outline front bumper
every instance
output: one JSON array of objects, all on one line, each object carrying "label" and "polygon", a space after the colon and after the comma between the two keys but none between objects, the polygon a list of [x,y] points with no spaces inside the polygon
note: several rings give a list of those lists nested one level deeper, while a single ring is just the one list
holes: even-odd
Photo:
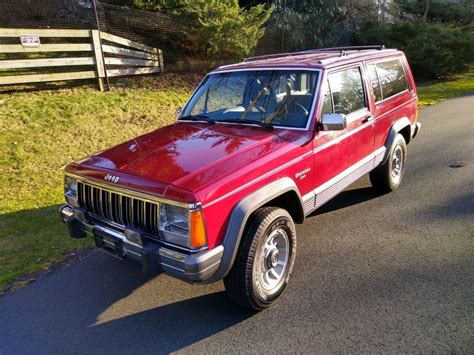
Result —
[{"label": "front bumper", "polygon": [[68,227],[70,236],[76,238],[93,237],[98,248],[120,259],[129,258],[141,263],[145,272],[157,272],[161,271],[185,281],[193,283],[204,283],[211,278],[219,267],[224,249],[222,245],[216,247],[212,249],[189,254],[142,237],[138,231],[126,229],[122,230],[100,222],[88,215],[86,211],[80,208],[75,208],[65,205],[59,208],[60,217]]}]

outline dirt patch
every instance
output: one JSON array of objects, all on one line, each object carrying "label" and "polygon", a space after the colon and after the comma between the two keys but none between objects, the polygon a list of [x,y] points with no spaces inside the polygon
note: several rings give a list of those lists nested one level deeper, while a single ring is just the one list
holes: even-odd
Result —
[{"label": "dirt patch", "polygon": [[17,278],[8,284],[5,288],[0,290],[0,297],[1,297],[10,292],[13,292],[23,287],[43,278],[47,275],[53,272],[63,269],[80,261],[97,251],[97,249],[92,247],[90,248],[83,248],[75,250],[69,253],[65,254],[65,259],[61,261],[56,261],[52,263],[48,269],[38,272],[30,274],[23,275]]}]

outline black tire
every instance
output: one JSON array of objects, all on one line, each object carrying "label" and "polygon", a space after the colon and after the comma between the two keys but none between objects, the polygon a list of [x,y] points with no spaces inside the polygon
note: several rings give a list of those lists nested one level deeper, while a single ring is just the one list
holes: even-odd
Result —
[{"label": "black tire", "polygon": [[[407,148],[405,139],[401,134],[397,134],[393,142],[386,162],[373,170],[369,175],[372,186],[381,193],[386,193],[397,190],[401,183],[402,182],[405,170],[407,154]],[[398,171],[398,174],[394,173]]]},{"label": "black tire", "polygon": [[[282,294],[286,287],[294,264],[296,253],[296,233],[293,220],[286,210],[274,207],[264,207],[259,209],[250,217],[243,234],[239,250],[231,270],[224,280],[224,284],[228,295],[233,302],[250,309],[259,311],[268,307]],[[271,269],[275,271],[281,270],[279,279],[270,277]],[[276,283],[274,288],[270,289],[266,286],[269,279]],[[268,248],[271,241],[276,243],[272,248]],[[282,260],[287,260],[286,264]],[[267,275],[266,279],[263,275]]]}]

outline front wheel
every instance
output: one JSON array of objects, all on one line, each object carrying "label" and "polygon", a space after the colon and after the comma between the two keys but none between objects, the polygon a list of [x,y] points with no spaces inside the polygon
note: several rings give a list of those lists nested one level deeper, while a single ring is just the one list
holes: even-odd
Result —
[{"label": "front wheel", "polygon": [[397,190],[400,185],[404,175],[407,152],[407,148],[405,139],[401,134],[397,134],[392,144],[387,161],[375,169],[369,174],[370,180],[374,188],[381,192],[385,193]]},{"label": "front wheel", "polygon": [[245,230],[238,254],[231,270],[224,280],[226,290],[231,300],[245,307],[257,310],[261,310],[267,307],[281,295],[286,287],[294,264],[296,252],[296,232],[292,218],[286,210],[274,207],[264,207],[257,210],[250,218]]}]

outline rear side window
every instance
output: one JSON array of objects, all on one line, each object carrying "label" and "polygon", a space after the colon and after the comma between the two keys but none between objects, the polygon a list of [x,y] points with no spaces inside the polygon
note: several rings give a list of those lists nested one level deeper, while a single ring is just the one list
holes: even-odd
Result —
[{"label": "rear side window", "polygon": [[331,74],[328,77],[328,90],[325,94],[323,100],[323,113],[335,113],[346,114],[346,115],[366,107],[361,75],[359,68],[352,68],[344,71]]},{"label": "rear side window", "polygon": [[[376,72],[379,80],[382,93],[382,99],[386,99],[399,93],[407,89],[408,87],[406,78],[403,67],[400,60],[396,58],[396,60],[387,61],[375,64],[376,68]],[[377,96],[375,89],[373,93]],[[370,74],[370,65],[369,67],[369,76]],[[374,84],[371,85],[374,87]],[[371,79],[372,82],[372,76]]]}]

